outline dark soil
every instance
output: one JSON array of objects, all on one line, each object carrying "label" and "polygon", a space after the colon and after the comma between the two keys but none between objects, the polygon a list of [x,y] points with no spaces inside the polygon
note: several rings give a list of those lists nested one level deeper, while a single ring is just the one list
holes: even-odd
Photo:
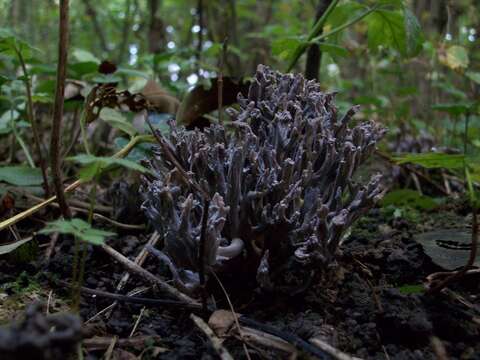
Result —
[{"label": "dark soil", "polygon": [[[442,269],[435,265],[413,238],[414,234],[444,224],[446,212],[463,220],[461,212],[450,209],[442,209],[442,218],[433,213],[421,214],[417,224],[385,215],[383,211],[375,209],[357,224],[342,247],[343,251],[336,266],[328,277],[315,274],[307,290],[293,293],[245,293],[245,287],[240,288],[234,284],[225,283],[236,310],[250,318],[306,340],[312,337],[318,337],[347,353],[367,359],[436,359],[431,344],[431,336],[438,337],[446,349],[450,359],[480,359],[480,276],[471,276],[454,285],[447,294],[425,295],[421,286],[426,276]],[[217,357],[208,340],[193,324],[189,317],[189,311],[174,307],[153,308],[146,307],[135,331],[135,336],[150,336],[156,340],[136,348],[115,349],[113,358],[125,358],[130,353],[143,355],[142,359],[213,359]],[[142,311],[143,305],[119,303],[108,317],[104,314],[92,319],[98,312],[111,304],[112,300],[83,294],[80,314],[83,320],[88,322],[84,327],[84,337],[117,335],[120,339],[129,337],[138,316]],[[65,286],[55,285],[52,277],[69,279],[73,258],[70,240],[65,238],[48,265],[30,264],[12,266],[3,261],[0,266],[7,270],[0,274],[0,283],[12,283],[22,271],[37,278],[41,288],[51,290],[58,296],[68,300],[69,294]],[[113,292],[124,270],[99,249],[90,247],[88,253],[85,287]],[[134,258],[148,237],[130,233],[109,244],[127,256]],[[251,348],[252,359],[280,359],[289,357],[269,349]],[[229,337],[224,344],[235,358],[246,358],[240,340]],[[123,293],[145,284],[137,276],[132,276]],[[144,265],[150,272],[159,273],[165,270],[160,268],[152,257]],[[104,348],[100,351],[89,351],[85,359],[101,359],[105,352]],[[216,299],[218,308],[229,309],[222,295],[218,292]],[[166,298],[150,289],[141,296],[153,298]],[[303,353],[300,358],[314,358]],[[5,293],[13,295],[11,288]]]}]

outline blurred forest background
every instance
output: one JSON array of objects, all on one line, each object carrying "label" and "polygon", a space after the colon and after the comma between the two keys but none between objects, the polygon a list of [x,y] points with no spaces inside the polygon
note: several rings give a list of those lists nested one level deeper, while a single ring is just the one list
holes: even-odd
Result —
[{"label": "blurred forest background", "polygon": [[[323,33],[343,27],[328,37],[309,43],[309,49],[291,70],[305,73],[310,78],[317,78],[326,90],[339,92],[338,98],[341,104],[361,104],[363,116],[380,120],[393,130],[400,128],[415,136],[423,132],[443,145],[458,146],[464,139],[454,136],[462,132],[466,112],[475,117],[476,112],[472,105],[477,99],[480,80],[479,50],[480,14],[477,0],[457,0],[365,1],[341,0],[328,18],[323,28]],[[306,42],[315,22],[332,1],[250,0],[77,0],[70,3],[71,34],[68,78],[89,81],[99,80],[95,65],[104,59],[119,64],[122,86],[137,91],[143,87],[148,78],[154,78],[178,99],[192,86],[208,83],[209,79],[217,76],[223,41],[228,38],[224,75],[239,77],[251,77],[258,64],[266,64],[280,71],[288,70],[293,50]],[[58,0],[0,0],[0,22],[11,29],[19,37],[36,49],[27,60],[33,79],[34,99],[47,102],[53,98],[54,83],[52,79],[56,69],[58,20]],[[0,53],[0,73],[11,80],[17,59]],[[471,121],[469,136],[477,140],[480,128],[477,121]],[[3,112],[11,107],[2,96],[0,108]]]}]

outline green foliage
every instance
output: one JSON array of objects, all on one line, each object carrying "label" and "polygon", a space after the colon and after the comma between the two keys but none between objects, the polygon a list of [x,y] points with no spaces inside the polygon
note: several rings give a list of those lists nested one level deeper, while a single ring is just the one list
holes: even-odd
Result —
[{"label": "green foliage", "polygon": [[403,156],[395,157],[394,160],[399,164],[403,164],[410,163],[422,166],[429,169],[437,168],[456,169],[463,168],[465,156],[462,154],[455,154],[433,153],[422,153],[420,154],[407,154]]},{"label": "green foliage", "polygon": [[420,284],[405,284],[407,285],[403,285],[397,288],[401,294],[408,295],[416,294],[420,294],[424,292],[425,290],[424,286]]},{"label": "green foliage", "polygon": [[41,185],[43,182],[41,171],[39,168],[33,168],[25,166],[5,166],[0,168],[0,180],[7,183],[18,186],[30,186]]},{"label": "green foliage", "polygon": [[73,236],[83,241],[90,243],[94,245],[102,245],[104,242],[106,237],[113,236],[115,235],[115,233],[98,229],[93,228],[90,224],[81,219],[77,218],[74,218],[70,220],[58,220],[48,223],[45,228],[40,231],[40,233],[45,234],[55,233],[68,234]]},{"label": "green foliage", "polygon": [[376,51],[380,48],[385,47],[391,47],[398,51],[403,57],[411,57],[419,54],[422,48],[423,38],[418,21],[409,9],[397,10],[387,10],[379,9],[367,17],[368,29],[368,46],[372,51]]},{"label": "green foliage", "polygon": [[4,255],[12,252],[18,248],[22,245],[32,240],[33,238],[31,237],[29,238],[23,239],[15,242],[3,245],[0,245],[0,255]]},{"label": "green foliage", "polygon": [[141,165],[133,161],[127,159],[114,157],[109,157],[97,156],[86,154],[79,154],[72,157],[67,158],[67,160],[73,161],[86,166],[80,170],[79,174],[79,178],[87,181],[91,180],[107,168],[113,166],[118,166],[143,173],[149,172],[149,170]]},{"label": "green foliage", "polygon": [[473,103],[459,102],[458,103],[440,104],[436,104],[432,106],[432,109],[439,111],[447,112],[448,113],[454,116],[456,116],[464,114],[471,111]]},{"label": "green foliage", "polygon": [[391,205],[399,207],[410,207],[415,208],[421,210],[432,210],[438,206],[438,202],[434,199],[428,196],[420,195],[417,191],[409,189],[399,189],[389,192],[382,200],[382,206],[389,206]]},{"label": "green foliage", "polygon": [[35,52],[39,52],[39,50],[35,48],[28,43],[22,40],[18,37],[9,29],[4,28],[0,28],[0,54],[8,56],[13,58],[17,58],[20,54],[24,60],[31,60]]},{"label": "green foliage", "polygon": [[122,131],[132,137],[137,134],[137,131],[131,123],[127,121],[124,115],[119,111],[114,109],[108,108],[103,108],[99,114],[99,118],[103,120],[109,124],[113,127]]}]

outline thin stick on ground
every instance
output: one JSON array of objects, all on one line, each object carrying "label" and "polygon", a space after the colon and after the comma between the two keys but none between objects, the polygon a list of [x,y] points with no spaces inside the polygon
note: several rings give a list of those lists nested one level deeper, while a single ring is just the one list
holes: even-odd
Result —
[{"label": "thin stick on ground", "polygon": [[61,137],[62,123],[64,104],[64,97],[68,48],[68,40],[69,26],[68,22],[69,10],[69,0],[60,0],[59,44],[58,49],[58,60],[57,71],[56,90],[54,107],[50,151],[51,161],[51,167],[55,191],[62,215],[67,219],[71,218],[71,212],[67,203],[63,186],[62,174],[61,143],[60,141]]},{"label": "thin stick on ground", "polygon": [[233,360],[233,358],[228,351],[222,344],[222,340],[217,337],[214,333],[212,329],[199,317],[193,314],[190,314],[190,317],[198,328],[208,337],[214,349],[222,360]]},{"label": "thin stick on ground", "polygon": [[125,256],[106,244],[101,245],[101,247],[104,251],[110,255],[123,266],[130,271],[141,277],[145,280],[157,286],[161,290],[165,292],[175,298],[189,304],[198,306],[199,304],[196,300],[183,293],[148,271],[144,269],[127,258]]},{"label": "thin stick on ground", "polygon": [[[147,243],[145,244],[140,252],[135,259],[134,262],[140,266],[142,266],[148,256],[148,252],[146,248],[149,245],[154,247],[160,238],[160,235],[155,231],[151,236]],[[130,278],[130,272],[125,272],[116,287],[116,292],[122,291],[125,286]],[[115,300],[115,302],[108,306],[109,309],[105,316],[106,318],[110,317],[113,310],[119,302]]]},{"label": "thin stick on ground", "polygon": [[282,331],[270,325],[261,323],[246,317],[242,316],[237,320],[242,324],[252,328],[261,330],[262,331],[276,336],[292,344],[298,348],[311,354],[321,359],[330,359],[330,355],[325,352],[324,350],[320,349],[304,340],[294,334]]}]

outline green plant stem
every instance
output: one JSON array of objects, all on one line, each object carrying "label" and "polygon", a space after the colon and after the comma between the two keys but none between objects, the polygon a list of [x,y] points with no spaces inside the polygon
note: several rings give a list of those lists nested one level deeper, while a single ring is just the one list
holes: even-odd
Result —
[{"label": "green plant stem", "polygon": [[[25,154],[25,155],[30,166],[30,167],[35,168],[35,165],[32,157],[28,148],[17,130],[16,125],[14,120],[12,119],[11,122],[12,131],[14,135],[15,138],[20,145]],[[13,108],[11,108],[12,118],[13,118]]]},{"label": "green plant stem", "polygon": [[468,136],[469,128],[470,114],[468,111],[465,115],[465,120],[464,139],[464,154],[466,158],[468,147]]},{"label": "green plant stem", "polygon": [[368,9],[354,18],[349,21],[326,33],[314,38],[310,40],[310,43],[315,43],[319,42],[328,37],[334,35],[339,32],[347,28],[360,21],[367,16],[378,9],[378,6],[375,6]]},{"label": "green plant stem", "polygon": [[[87,255],[88,245],[86,242],[82,242],[81,251],[81,255],[79,265],[77,261],[78,271],[78,276],[75,283],[72,284],[75,288],[74,297],[74,308],[78,310],[80,301],[81,289],[83,285],[84,280],[85,268]],[[96,202],[97,185],[95,181],[92,187],[89,194],[90,200],[90,204],[88,216],[88,223],[92,224]],[[95,179],[96,182],[98,180],[98,176]]]},{"label": "green plant stem", "polygon": [[86,125],[85,118],[85,111],[83,111],[80,120],[80,124],[82,141],[84,146],[85,152],[89,155],[91,155],[91,152],[89,146],[87,135]]},{"label": "green plant stem", "polygon": [[50,194],[50,190],[48,182],[47,167],[45,160],[42,154],[41,143],[36,121],[35,122],[34,116],[32,94],[30,78],[26,65],[25,61],[21,52],[15,44],[14,50],[21,66],[24,77],[23,81],[25,85],[27,98],[27,116],[29,121],[31,125],[33,134],[35,147],[38,154],[40,166],[42,172],[44,191],[45,189],[45,195],[47,198]]},{"label": "green plant stem", "polygon": [[310,32],[307,38],[307,43],[300,45],[296,48],[291,61],[288,67],[286,72],[290,72],[295,65],[298,61],[301,56],[306,50],[308,47],[308,43],[314,38],[321,32],[326,21],[328,17],[332,12],[340,0],[333,0],[332,2],[315,24],[315,25]]}]

